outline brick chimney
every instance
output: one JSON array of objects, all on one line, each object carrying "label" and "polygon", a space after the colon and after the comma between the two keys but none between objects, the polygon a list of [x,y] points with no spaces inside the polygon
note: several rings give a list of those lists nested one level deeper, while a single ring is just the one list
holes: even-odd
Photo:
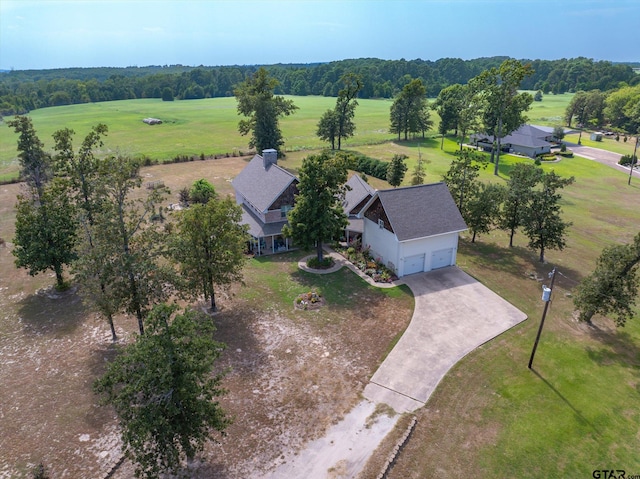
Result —
[{"label": "brick chimney", "polygon": [[265,149],[262,151],[263,165],[264,169],[266,170],[272,164],[277,164],[277,150],[273,149]]}]

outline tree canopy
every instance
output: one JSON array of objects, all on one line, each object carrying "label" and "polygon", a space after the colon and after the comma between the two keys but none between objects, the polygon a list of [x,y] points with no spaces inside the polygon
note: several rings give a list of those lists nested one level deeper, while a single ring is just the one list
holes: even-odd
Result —
[{"label": "tree canopy", "polygon": [[400,186],[403,180],[407,170],[407,167],[405,161],[408,157],[402,154],[395,154],[388,166],[387,173],[387,181],[391,186],[395,187]]},{"label": "tree canopy", "polygon": [[605,248],[596,262],[596,266],[593,272],[582,280],[574,292],[574,304],[579,312],[580,320],[591,323],[592,317],[597,314],[605,315],[616,314],[615,321],[618,326],[624,326],[627,320],[633,317],[633,310],[640,286],[640,233],[638,233],[629,245],[615,245]]},{"label": "tree canopy", "polygon": [[524,79],[534,73],[530,64],[524,65],[517,60],[507,59],[497,68],[492,68],[485,71],[470,81],[471,88],[480,96],[482,105],[482,119],[486,133],[493,136],[497,139],[497,145],[492,153],[492,161],[495,152],[494,173],[497,176],[499,169],[500,143],[502,138],[508,135],[526,122],[528,118],[523,114],[530,108],[533,98],[528,92],[517,93]]},{"label": "tree canopy", "polygon": [[274,95],[274,90],[279,84],[278,80],[270,76],[266,69],[260,68],[257,72],[236,86],[234,92],[237,102],[237,113],[248,118],[240,121],[238,126],[239,132],[243,135],[251,134],[249,146],[256,149],[260,155],[264,149],[272,148],[277,150],[280,156],[284,142],[279,125],[279,117],[293,114],[297,108],[292,100],[288,100],[281,96]]},{"label": "tree canopy", "polygon": [[432,125],[429,115],[429,111],[426,96],[426,90],[421,79],[413,79],[405,85],[400,93],[394,101],[390,109],[390,133],[398,133],[398,139],[400,139],[400,135],[403,134],[406,141],[409,133],[416,134],[421,132],[423,135]]},{"label": "tree canopy", "polygon": [[223,432],[230,421],[216,400],[226,392],[221,386],[222,374],[215,372],[214,365],[225,345],[213,340],[214,327],[211,319],[202,313],[187,311],[176,315],[176,306],[157,305],[147,318],[147,333],[136,337],[135,342],[126,346],[108,367],[106,373],[94,383],[94,391],[101,395],[103,402],[114,407],[120,421],[123,453],[136,464],[135,477],[157,478],[161,472],[178,472],[184,458],[192,459],[212,437],[213,430]]},{"label": "tree canopy", "polygon": [[344,186],[347,180],[347,162],[344,156],[339,154],[334,156],[327,152],[316,155],[311,155],[304,159],[299,174],[298,194],[293,209],[287,214],[288,224],[283,229],[283,235],[293,238],[294,242],[306,249],[316,248],[318,262],[323,261],[322,242],[338,237],[348,224],[342,205],[344,194]]},{"label": "tree canopy", "polygon": [[172,242],[171,257],[178,264],[183,284],[182,290],[186,292],[192,297],[202,294],[206,300],[210,300],[211,310],[216,312],[215,287],[226,288],[233,282],[240,281],[242,277],[242,270],[245,260],[244,252],[246,248],[246,226],[240,223],[242,212],[240,207],[236,205],[232,198],[228,197],[223,199],[213,199],[204,204],[195,204],[188,208],[177,213],[177,220]]}]

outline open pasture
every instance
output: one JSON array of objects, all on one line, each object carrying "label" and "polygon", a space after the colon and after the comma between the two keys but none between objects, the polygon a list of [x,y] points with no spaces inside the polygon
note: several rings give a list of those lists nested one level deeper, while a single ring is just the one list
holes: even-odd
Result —
[{"label": "open pasture", "polygon": [[[49,151],[53,146],[52,132],[62,128],[72,128],[76,133],[76,146],[95,124],[104,123],[110,128],[102,152],[106,154],[117,152],[134,156],[145,156],[162,161],[181,155],[215,155],[248,150],[248,139],[237,132],[239,118],[234,97],[164,102],[158,99],[127,100],[55,107],[34,110],[30,114],[39,137]],[[328,146],[316,137],[317,122],[325,110],[335,107],[335,98],[315,96],[291,97],[299,108],[296,113],[281,120],[286,151],[295,151],[322,148]],[[389,111],[392,101],[360,99],[356,112],[356,135],[343,143],[346,149],[392,141],[396,136],[389,133]],[[534,102],[529,115],[531,122],[547,125],[557,125],[572,95],[545,95],[542,102]],[[0,180],[15,177],[19,167],[17,160],[17,135],[7,126],[6,119],[0,125]],[[149,116],[163,120],[162,125],[147,125],[141,121]],[[427,133],[429,137],[435,136],[439,119],[436,112],[432,111],[431,116],[434,121],[433,130]]]}]

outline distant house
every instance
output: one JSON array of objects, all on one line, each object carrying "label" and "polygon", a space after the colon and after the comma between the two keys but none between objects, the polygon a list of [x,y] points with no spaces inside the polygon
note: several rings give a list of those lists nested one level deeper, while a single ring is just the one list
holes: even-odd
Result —
[{"label": "distant house", "polygon": [[355,174],[349,178],[346,184],[349,187],[345,194],[343,207],[348,219],[348,225],[345,231],[345,235],[347,243],[361,236],[363,232],[363,219],[358,218],[358,214],[375,193],[375,189],[363,180],[360,175]]},{"label": "distant house", "polygon": [[264,149],[261,155],[256,154],[243,170],[232,180],[232,185],[235,191],[236,203],[243,207],[242,223],[249,225],[249,233],[252,238],[249,248],[257,254],[264,254],[285,251],[291,248],[291,240],[282,236],[282,228],[287,222],[286,213],[293,207],[295,196],[298,192],[297,186],[299,182],[295,176],[277,165],[277,151],[273,149]]},{"label": "distant house", "polygon": [[[525,124],[510,134],[501,139],[501,150],[512,153],[521,154],[534,158],[538,155],[549,153],[554,140],[553,128],[529,125]],[[494,136],[483,133],[477,133],[470,136],[471,143],[478,147],[490,151],[495,140]]]},{"label": "distant house", "polygon": [[374,257],[395,272],[398,277],[448,266],[455,265],[457,254],[459,233],[468,229],[447,187],[444,183],[429,184],[376,191],[362,208],[358,215],[363,221],[362,245],[369,248]]}]

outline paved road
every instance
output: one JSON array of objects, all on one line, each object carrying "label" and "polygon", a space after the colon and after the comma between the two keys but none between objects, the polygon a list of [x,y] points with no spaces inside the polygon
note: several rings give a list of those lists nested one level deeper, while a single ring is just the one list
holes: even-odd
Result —
[{"label": "paved road", "polygon": [[[627,174],[629,174],[628,168],[625,168],[618,164],[618,162],[622,155],[620,154],[596,148],[570,143],[566,143],[568,148],[569,148],[577,155],[587,159],[596,161],[614,168]],[[633,176],[640,178],[640,171],[637,167],[633,172]]]},{"label": "paved road", "polygon": [[440,381],[451,367],[471,351],[526,319],[526,315],[473,278],[456,267],[449,267],[426,273],[408,276],[402,279],[413,291],[416,304],[411,323],[400,340],[373,376],[364,391],[365,398],[378,403],[387,403],[399,412],[412,411],[424,405]]}]

